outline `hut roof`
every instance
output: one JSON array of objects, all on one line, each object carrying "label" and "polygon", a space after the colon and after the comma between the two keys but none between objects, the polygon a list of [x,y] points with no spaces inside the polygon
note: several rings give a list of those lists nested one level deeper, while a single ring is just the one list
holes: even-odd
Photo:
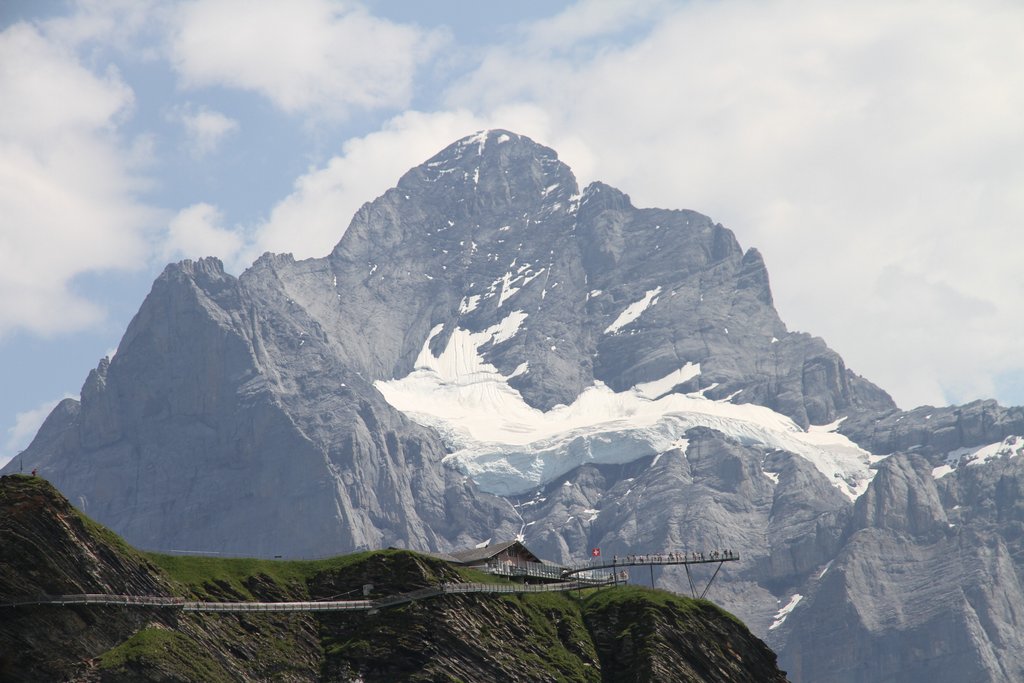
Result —
[{"label": "hut roof", "polygon": [[511,540],[497,543],[493,543],[481,548],[475,548],[453,552],[449,554],[457,562],[464,565],[478,564],[491,559],[504,551],[512,549],[518,550],[520,554],[525,556],[528,561],[540,563],[543,561],[518,540]]}]

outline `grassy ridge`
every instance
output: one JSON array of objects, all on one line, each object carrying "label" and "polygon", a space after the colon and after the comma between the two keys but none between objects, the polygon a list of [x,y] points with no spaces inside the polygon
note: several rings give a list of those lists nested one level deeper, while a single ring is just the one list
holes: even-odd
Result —
[{"label": "grassy ridge", "polygon": [[[224,592],[234,592],[243,600],[257,600],[250,587],[255,579],[275,584],[297,600],[310,598],[309,586],[319,579],[326,580],[347,575],[364,575],[363,566],[370,562],[379,566],[396,565],[403,575],[408,573],[408,561],[415,557],[415,563],[426,579],[486,583],[510,583],[506,579],[475,570],[452,566],[445,562],[407,550],[368,551],[315,560],[272,560],[248,558],[221,558],[201,556],[172,555],[149,552],[141,553],[181,587],[185,596],[212,598]],[[217,586],[222,589],[211,594],[211,586]]]},{"label": "grassy ridge", "polygon": [[587,612],[596,613],[617,604],[621,605],[636,602],[651,606],[668,607],[683,615],[695,615],[707,613],[709,610],[742,626],[743,622],[735,616],[709,600],[690,598],[659,589],[653,589],[641,586],[622,586],[611,590],[594,590],[584,599],[584,606]]},{"label": "grassy ridge", "polygon": [[276,584],[297,599],[309,598],[308,583],[317,575],[323,572],[339,572],[366,559],[371,553],[362,553],[319,560],[269,560],[246,558],[221,558],[201,556],[182,556],[146,552],[145,556],[171,579],[183,588],[187,595],[202,598],[216,597],[210,592],[210,586],[228,587],[243,600],[258,600],[250,588],[253,580],[259,577]]},{"label": "grassy ridge", "polygon": [[[0,650],[16,653],[0,676],[12,671],[33,672],[12,680],[67,680],[95,667],[103,680],[273,680],[470,681],[516,680],[594,683],[604,680],[706,680],[720,683],[782,681],[772,653],[734,618],[708,602],[691,600],[662,591],[633,586],[579,591],[496,595],[452,594],[371,612],[261,613],[202,614],[170,609],[124,609],[95,607],[23,609],[12,615]],[[0,531],[5,529],[4,554],[19,561],[17,572],[0,573],[20,593],[39,593],[39,586],[103,586],[111,590],[219,601],[281,601],[361,598],[367,584],[371,600],[446,582],[509,583],[505,579],[458,567],[436,558],[404,550],[365,552],[319,560],[269,560],[170,555],[136,551],[115,534],[81,514],[42,478],[4,476],[0,482]],[[680,679],[683,670],[695,675]]]}]

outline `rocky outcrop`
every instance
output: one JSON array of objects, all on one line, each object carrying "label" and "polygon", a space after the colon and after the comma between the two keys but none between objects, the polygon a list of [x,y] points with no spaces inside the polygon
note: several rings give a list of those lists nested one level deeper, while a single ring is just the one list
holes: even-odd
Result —
[{"label": "rocky outcrop", "polygon": [[[841,546],[852,505],[825,477],[804,459],[789,453],[748,446],[711,429],[698,428],[686,432],[687,443],[672,451],[622,466],[582,466],[561,481],[517,499],[517,508],[524,518],[526,543],[546,557],[565,562],[577,561],[583,550],[599,547],[604,556],[624,556],[641,549],[730,549],[740,554],[740,562],[724,564],[709,595],[739,616],[757,632],[766,633],[779,604],[775,594],[798,583],[832,558]],[[631,580],[644,584],[650,581],[688,595],[691,589],[686,573],[679,566],[653,569],[633,568]],[[699,589],[704,589],[713,569],[693,569]]]},{"label": "rocky outcrop", "polygon": [[649,592],[623,588],[588,599],[584,616],[600,655],[603,681],[714,681],[724,683],[783,683],[788,680],[785,674],[777,669],[775,654],[761,643],[749,643],[746,626],[726,615],[709,603],[701,601],[686,603],[652,600]]},{"label": "rocky outcrop", "polygon": [[859,414],[844,422],[840,429],[851,438],[873,453],[885,454],[913,451],[927,457],[937,465],[946,454],[958,449],[995,443],[1011,436],[1024,434],[1024,407],[1003,407],[993,400],[977,401],[961,406],[932,407],[922,406],[909,411],[893,410],[880,415]]},{"label": "rocky outcrop", "polygon": [[[82,516],[42,478],[14,475],[0,478],[0,603],[43,595],[94,593],[170,595],[171,587],[151,563],[115,536]],[[130,611],[114,608],[22,608],[0,607],[0,679],[7,681],[65,680],[68,673],[85,668],[87,661],[130,637],[155,617],[154,610],[141,609]]]},{"label": "rocky outcrop", "polygon": [[[142,547],[293,556],[400,545],[428,549],[450,548],[502,528],[513,534],[512,515],[504,502],[475,492],[471,482],[440,466],[445,451],[436,435],[410,422],[385,403],[364,377],[341,362],[305,310],[288,303],[287,293],[261,283],[255,274],[239,280],[225,273],[216,259],[167,267],[128,329],[113,361],[103,361],[85,382],[80,405],[62,403],[25,457],[80,506]],[[274,271],[267,258],[253,272]]]},{"label": "rocky outcrop", "polygon": [[[956,504],[948,514],[939,500],[960,489],[958,479],[989,478],[977,468],[936,484],[922,458],[896,456],[890,458],[856,506],[849,540],[821,576],[802,587],[804,598],[769,641],[784,644],[780,651],[794,681],[862,682],[880,680],[954,682],[1019,680],[1024,674],[1024,660],[1020,658],[1023,589],[1014,558],[1019,548],[1017,524],[992,511],[965,513]],[[1020,478],[1021,464],[1005,464],[1016,481]],[[832,645],[841,639],[843,648]]]},{"label": "rocky outcrop", "polygon": [[919,456],[901,454],[885,459],[867,492],[856,501],[852,523],[858,529],[872,528],[888,530],[921,539],[928,539],[945,534],[949,526],[946,514],[940,501],[931,466]]}]

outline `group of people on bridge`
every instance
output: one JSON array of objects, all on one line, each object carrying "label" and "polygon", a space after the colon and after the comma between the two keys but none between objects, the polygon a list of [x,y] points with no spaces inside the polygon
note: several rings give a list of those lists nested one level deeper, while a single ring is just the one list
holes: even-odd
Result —
[{"label": "group of people on bridge", "polygon": [[640,555],[631,554],[621,558],[617,555],[613,556],[613,564],[653,564],[695,562],[738,559],[738,555],[730,550],[713,550],[706,554],[702,552],[675,552]]}]

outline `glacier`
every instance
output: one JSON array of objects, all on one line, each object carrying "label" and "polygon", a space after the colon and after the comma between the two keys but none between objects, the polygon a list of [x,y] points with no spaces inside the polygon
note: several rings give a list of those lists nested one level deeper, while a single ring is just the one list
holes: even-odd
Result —
[{"label": "glacier", "polygon": [[803,430],[790,418],[763,406],[708,399],[700,391],[688,394],[670,393],[674,387],[700,374],[699,365],[690,363],[662,377],[617,393],[600,381],[585,389],[570,405],[559,404],[546,412],[530,406],[508,380],[530,370],[522,366],[506,376],[482,357],[481,347],[500,344],[518,333],[528,314],[515,310],[499,323],[475,333],[456,326],[438,357],[429,349],[431,341],[443,331],[443,324],[433,327],[408,376],[374,383],[387,402],[417,423],[435,429],[451,450],[445,461],[471,477],[482,490],[500,495],[517,495],[549,483],[583,464],[623,464],[675,449],[689,428],[704,427],[715,429],[744,444],[792,452],[808,460],[851,500],[863,493],[874,474],[871,465],[879,459],[838,432],[839,422]]}]

